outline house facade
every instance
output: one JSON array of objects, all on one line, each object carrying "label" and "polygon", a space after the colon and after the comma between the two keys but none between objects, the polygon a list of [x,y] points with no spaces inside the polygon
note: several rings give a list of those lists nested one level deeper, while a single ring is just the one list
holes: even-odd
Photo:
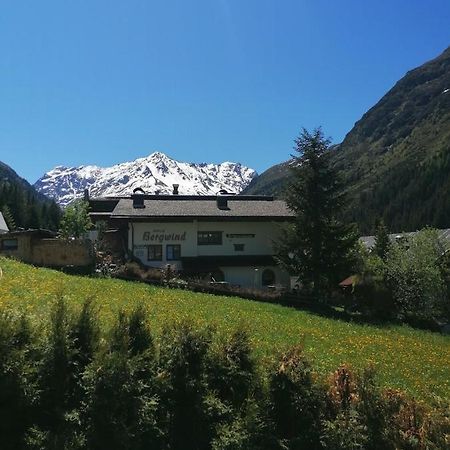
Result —
[{"label": "house facade", "polygon": [[146,195],[141,192],[137,192],[129,197],[120,198],[90,199],[91,215],[94,222],[105,221],[109,229],[115,229],[122,237],[129,256],[138,260],[146,266],[157,268],[169,267],[187,276],[203,278],[215,282],[223,282],[244,287],[290,287],[290,276],[277,266],[274,257],[274,243],[279,236],[284,225],[293,219],[293,215],[284,202],[265,196],[244,196],[224,195],[212,196]]}]

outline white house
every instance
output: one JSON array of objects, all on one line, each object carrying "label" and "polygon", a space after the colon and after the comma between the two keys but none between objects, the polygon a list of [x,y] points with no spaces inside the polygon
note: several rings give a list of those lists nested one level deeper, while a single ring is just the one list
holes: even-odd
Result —
[{"label": "white house", "polygon": [[171,195],[146,195],[136,190],[133,196],[118,198],[90,199],[91,216],[94,221],[107,220],[109,229],[115,229],[122,235],[129,254],[138,259],[145,265],[151,267],[163,268],[168,266],[187,275],[209,277],[216,281],[222,281],[245,287],[290,286],[290,276],[277,266],[274,259],[274,242],[279,235],[283,224],[293,220],[293,215],[284,202],[265,196],[246,196],[224,195],[213,196]]}]

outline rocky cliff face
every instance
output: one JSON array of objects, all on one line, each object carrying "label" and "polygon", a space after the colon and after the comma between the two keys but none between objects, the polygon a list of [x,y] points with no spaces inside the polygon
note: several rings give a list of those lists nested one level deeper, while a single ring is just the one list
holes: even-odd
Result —
[{"label": "rocky cliff face", "polygon": [[224,162],[220,164],[194,163],[186,163],[177,161],[160,152],[156,152],[146,157],[105,168],[94,166],[66,167],[59,166],[48,172],[33,185],[38,191],[55,200],[63,207],[76,198],[82,197],[85,189],[88,189],[92,197],[130,195],[135,188],[140,187],[147,193],[172,193],[172,184],[179,184],[179,194],[187,194],[212,195],[223,189],[233,193],[240,193],[251,181],[257,175],[255,171],[238,163]]}]

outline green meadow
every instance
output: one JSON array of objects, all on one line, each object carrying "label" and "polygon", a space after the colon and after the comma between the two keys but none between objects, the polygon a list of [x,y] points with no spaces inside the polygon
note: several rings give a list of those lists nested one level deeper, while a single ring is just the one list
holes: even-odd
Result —
[{"label": "green meadow", "polygon": [[348,363],[355,369],[361,369],[369,365],[373,365],[383,386],[402,389],[419,399],[428,400],[434,395],[450,399],[450,338],[439,334],[415,329],[405,326],[383,326],[363,325],[322,317],[312,313],[282,306],[230,297],[225,297],[151,286],[143,284],[118,280],[71,276],[53,270],[38,268],[0,257],[0,265],[3,275],[0,281],[0,308],[26,314],[34,320],[46,327],[50,309],[57,298],[63,296],[72,310],[79,308],[86,298],[93,298],[103,328],[106,332],[115,319],[119,310],[131,311],[136,305],[143,303],[148,311],[148,321],[153,333],[158,334],[164,325],[184,320],[191,320],[197,327],[212,326],[216,328],[219,339],[242,325],[248,329],[256,356],[265,364],[270,364],[281,352],[301,342],[319,375],[326,376],[333,371],[342,363]]}]

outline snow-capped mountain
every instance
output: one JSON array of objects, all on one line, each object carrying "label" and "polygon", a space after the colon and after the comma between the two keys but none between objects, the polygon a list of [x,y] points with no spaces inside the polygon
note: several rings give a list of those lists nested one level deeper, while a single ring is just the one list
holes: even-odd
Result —
[{"label": "snow-capped mountain", "polygon": [[90,197],[130,195],[135,188],[140,187],[147,193],[171,194],[173,189],[172,184],[179,184],[179,194],[185,194],[214,195],[224,189],[229,192],[238,193],[242,191],[257,174],[254,170],[238,163],[224,162],[220,164],[194,163],[186,163],[177,161],[160,152],[155,152],[146,157],[104,168],[93,166],[68,167],[58,166],[41,177],[34,185],[37,190],[47,196],[56,200],[60,205],[65,206],[76,198],[82,197],[85,189],[89,189]]}]

